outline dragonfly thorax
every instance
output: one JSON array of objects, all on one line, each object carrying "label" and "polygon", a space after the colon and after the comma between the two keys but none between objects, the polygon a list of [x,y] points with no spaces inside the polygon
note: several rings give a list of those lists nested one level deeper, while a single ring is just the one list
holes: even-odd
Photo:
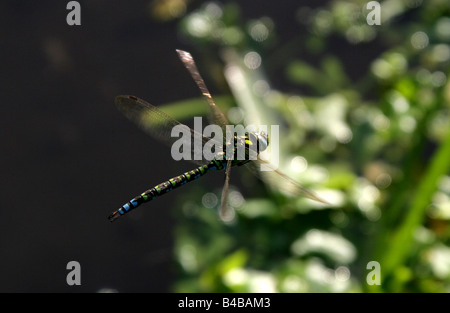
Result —
[{"label": "dragonfly thorax", "polygon": [[252,160],[256,160],[259,153],[267,149],[268,141],[268,136],[263,132],[253,133],[255,132],[251,132],[244,135],[234,135],[234,142],[226,143],[223,147],[223,152],[219,153],[215,160],[226,160],[233,159],[232,166],[236,165],[240,166]]}]

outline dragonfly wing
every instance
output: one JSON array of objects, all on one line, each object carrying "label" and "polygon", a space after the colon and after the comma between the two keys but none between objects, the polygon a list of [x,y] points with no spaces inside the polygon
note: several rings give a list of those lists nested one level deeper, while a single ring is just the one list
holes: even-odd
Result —
[{"label": "dragonfly wing", "polygon": [[231,219],[230,218],[229,214],[231,213],[229,208],[228,205],[228,201],[229,183],[232,164],[232,159],[228,160],[225,175],[225,181],[224,186],[222,190],[222,194],[220,212],[220,217],[223,221],[227,221]]},{"label": "dragonfly wing", "polygon": [[[252,162],[245,164],[248,169],[256,176],[262,180],[267,182],[276,186],[279,190],[294,196],[298,196],[308,198],[320,202],[324,204],[329,205],[330,203],[326,201],[317,195],[312,191],[305,187],[301,184],[275,168],[275,167],[268,162],[263,160],[258,157],[258,159]],[[272,170],[266,171],[261,171],[256,167],[263,165],[267,168],[266,169],[270,168]]]},{"label": "dragonfly wing", "polygon": [[151,104],[135,96],[122,95],[115,98],[115,103],[117,107],[124,115],[135,123],[144,131],[148,134],[166,144],[171,146],[176,142],[180,140],[180,137],[172,137],[172,129],[177,126],[183,127],[190,132],[190,136],[186,137],[183,137],[183,147],[189,147],[198,160],[192,160],[193,162],[201,165],[210,160],[205,160],[202,152],[200,156],[194,149],[194,145],[199,139],[201,142],[203,147],[208,142],[213,140],[212,138],[206,137],[174,119],[170,116]]},{"label": "dragonfly wing", "polygon": [[181,60],[191,75],[193,79],[201,91],[204,97],[209,105],[211,114],[208,118],[211,124],[215,124],[221,126],[225,135],[225,128],[229,123],[227,119],[221,110],[217,106],[214,102],[210,93],[202,77],[199,72],[192,55],[188,52],[180,50],[176,50]]}]

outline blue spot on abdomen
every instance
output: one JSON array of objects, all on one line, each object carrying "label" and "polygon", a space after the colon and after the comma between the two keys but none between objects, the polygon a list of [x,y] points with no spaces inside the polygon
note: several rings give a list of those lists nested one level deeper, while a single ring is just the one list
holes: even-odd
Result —
[{"label": "blue spot on abdomen", "polygon": [[130,207],[128,203],[124,205],[123,204],[123,208],[126,212],[130,210]]}]

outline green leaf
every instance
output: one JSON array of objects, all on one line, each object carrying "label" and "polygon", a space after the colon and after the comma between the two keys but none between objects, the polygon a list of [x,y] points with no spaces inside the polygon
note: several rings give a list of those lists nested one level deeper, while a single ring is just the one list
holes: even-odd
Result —
[{"label": "green leaf", "polygon": [[433,156],[430,163],[427,168],[419,185],[416,190],[412,195],[412,203],[405,218],[402,223],[390,237],[389,244],[384,254],[384,258],[382,263],[384,275],[388,275],[398,266],[402,264],[410,251],[414,240],[414,234],[421,224],[425,216],[428,207],[437,188],[440,179],[450,171],[450,128],[444,141],[439,147]]}]

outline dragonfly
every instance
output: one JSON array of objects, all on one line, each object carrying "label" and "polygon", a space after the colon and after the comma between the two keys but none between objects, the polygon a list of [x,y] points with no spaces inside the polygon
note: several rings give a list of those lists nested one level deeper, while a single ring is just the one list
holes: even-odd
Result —
[{"label": "dragonfly", "polygon": [[[195,168],[161,183],[133,198],[107,217],[112,222],[147,202],[155,199],[185,184],[193,181],[212,171],[225,171],[225,180],[222,192],[219,215],[222,220],[226,220],[228,213],[228,198],[231,167],[253,164],[249,168],[255,174],[261,178],[254,164],[268,163],[267,161],[261,159],[258,153],[264,151],[269,145],[269,135],[262,131],[250,132],[244,135],[230,135],[228,128],[229,123],[224,114],[215,103],[190,53],[182,50],[176,50],[180,59],[192,77],[209,107],[208,121],[212,124],[220,126],[223,131],[224,138],[222,151],[217,152],[212,160],[202,159],[192,161],[200,165]],[[135,96],[127,95],[123,95],[115,97],[115,103],[117,107],[124,115],[135,123],[144,131],[154,138],[171,145],[178,139],[171,136],[172,129],[176,126],[183,126],[190,130],[192,141],[195,141],[195,137],[200,138],[203,144],[214,141],[214,139],[204,135],[184,125],[153,105]],[[328,205],[327,202],[299,183],[275,168],[271,173],[272,177],[279,180],[281,186],[291,194],[305,197]],[[245,151],[245,158],[237,158],[237,151],[242,147]],[[252,156],[252,152],[257,152],[256,158]],[[232,151],[229,154],[223,151]]]}]

